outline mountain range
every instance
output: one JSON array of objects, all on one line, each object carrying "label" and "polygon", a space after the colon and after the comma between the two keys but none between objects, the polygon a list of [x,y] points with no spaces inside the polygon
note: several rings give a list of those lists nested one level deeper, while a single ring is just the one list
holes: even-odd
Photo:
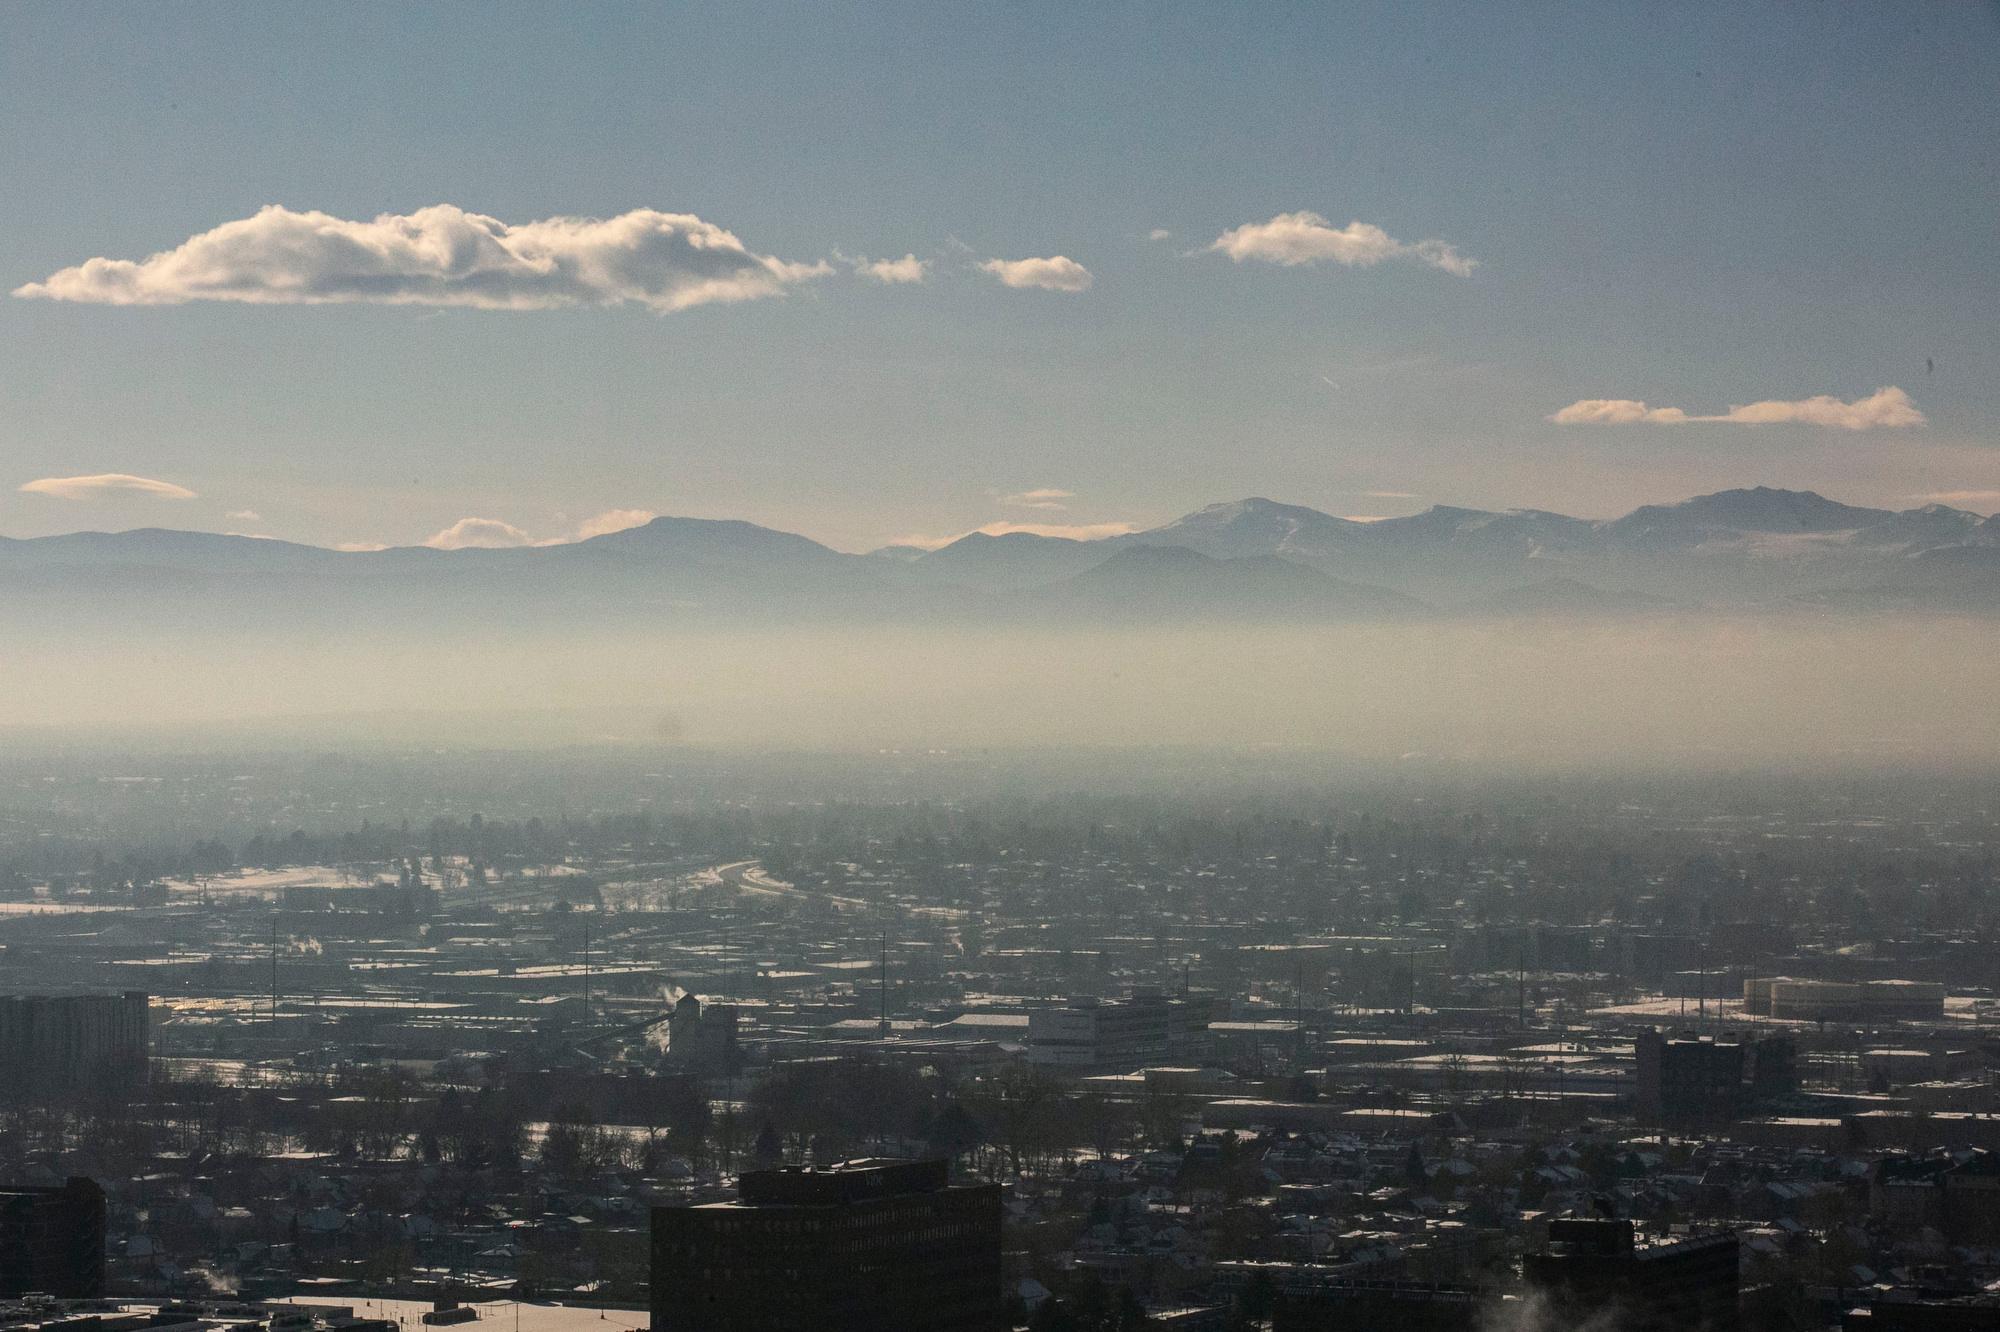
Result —
[{"label": "mountain range", "polygon": [[1212,505],[1154,529],[1091,542],[1028,534],[970,535],[934,550],[895,546],[866,555],[840,553],[805,537],[741,522],[664,517],[638,527],[565,545],[506,549],[339,551],[261,538],[154,529],[0,540],[0,611],[22,618],[178,620],[200,626],[304,616],[332,623],[566,617],[637,622],[656,619],[997,621],[1354,620],[1437,616],[1625,616],[1701,610],[2000,614],[2000,520],[1938,505],[1900,511],[1845,505],[1814,493],[1757,487],[1640,508],[1615,520],[1587,520],[1539,510],[1490,511],[1439,506],[1408,517],[1363,522],[1258,497]]}]

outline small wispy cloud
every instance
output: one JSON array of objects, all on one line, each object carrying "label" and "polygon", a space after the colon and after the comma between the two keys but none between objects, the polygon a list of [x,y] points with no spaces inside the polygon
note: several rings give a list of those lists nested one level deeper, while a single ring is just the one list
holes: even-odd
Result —
[{"label": "small wispy cloud", "polygon": [[1889,385],[1851,403],[1825,394],[1799,400],[1768,400],[1730,407],[1725,413],[1698,416],[1676,407],[1652,407],[1640,400],[1589,399],[1575,402],[1549,415],[1548,420],[1558,424],[1614,425],[1635,424],[1674,425],[1693,423],[1712,423],[1741,425],[1804,424],[1857,431],[1884,428],[1908,428],[1926,425],[1927,421],[1904,390]]},{"label": "small wispy cloud", "polygon": [[249,218],[230,221],[140,261],[95,257],[14,290],[18,298],[120,305],[170,305],[196,301],[278,304],[361,303],[522,311],[634,304],[659,312],[778,296],[795,284],[832,271],[826,262],[797,263],[755,253],[732,233],[695,215],[639,208],[610,218],[558,217],[515,225],[444,203],[403,215],[385,213],[365,222],[270,204]]},{"label": "small wispy cloud", "polygon": [[1171,239],[1173,234],[1170,230],[1163,228],[1154,228],[1148,234],[1148,240],[1156,242],[1165,241]]},{"label": "small wispy cloud", "polygon": [[362,541],[348,541],[337,543],[333,548],[338,551],[348,553],[366,553],[383,551],[389,548],[385,543]]},{"label": "small wispy cloud", "polygon": [[1033,257],[1016,260],[990,259],[979,264],[980,269],[994,276],[1005,286],[1018,289],[1038,289],[1072,293],[1087,290],[1094,281],[1093,275],[1081,264],[1065,256],[1058,255],[1050,257]]},{"label": "small wispy cloud", "polygon": [[504,520],[481,517],[463,518],[424,541],[422,545],[441,550],[540,547],[570,544],[642,526],[659,517],[653,510],[622,508],[603,511],[579,523],[573,531],[549,537],[537,537],[527,530]]},{"label": "small wispy cloud", "polygon": [[479,517],[467,517],[438,532],[421,544],[442,550],[514,548],[536,545],[536,539],[525,530],[502,520]]},{"label": "small wispy cloud", "polygon": [[585,520],[577,526],[575,540],[584,540],[642,526],[655,520],[659,515],[652,510],[625,508],[605,511]]},{"label": "small wispy cloud", "polygon": [[946,546],[974,534],[997,536],[1018,533],[1083,541],[1099,540],[1128,534],[1139,530],[1137,524],[1126,522],[1111,522],[1079,524],[994,522],[976,528],[947,535],[913,534],[896,538],[885,544],[931,550]]},{"label": "small wispy cloud", "polygon": [[1381,227],[1356,220],[1338,229],[1322,215],[1304,210],[1280,214],[1265,222],[1246,224],[1223,233],[1207,248],[1225,254],[1236,262],[1254,260],[1288,266],[1307,266],[1329,261],[1350,267],[1372,267],[1390,260],[1414,261],[1461,277],[1469,275],[1479,263],[1440,239],[1403,242],[1392,237]]},{"label": "small wispy cloud", "polygon": [[1057,488],[1038,488],[1000,497],[1001,503],[1015,507],[1048,510],[1061,510],[1067,507],[1066,501],[1075,498],[1074,492]]},{"label": "small wispy cloud", "polygon": [[1413,500],[1421,497],[1419,493],[1393,490],[1367,490],[1360,493],[1366,498],[1385,499]]},{"label": "small wispy cloud", "polygon": [[102,474],[40,478],[21,484],[20,493],[38,494],[75,501],[129,498],[148,498],[174,500],[190,500],[198,497],[195,491],[173,483],[129,474],[110,473]]},{"label": "small wispy cloud", "polygon": [[922,283],[925,279],[930,267],[929,261],[919,259],[911,252],[899,259],[870,260],[864,257],[850,261],[854,271],[883,284],[894,285]]},{"label": "small wispy cloud", "polygon": [[226,517],[233,521],[256,522],[262,522],[262,517],[258,512],[248,509],[238,509],[227,512]]}]

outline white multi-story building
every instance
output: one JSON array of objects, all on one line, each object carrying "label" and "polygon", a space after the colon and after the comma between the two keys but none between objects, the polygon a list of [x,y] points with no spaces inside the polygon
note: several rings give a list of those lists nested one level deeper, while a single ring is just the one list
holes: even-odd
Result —
[{"label": "white multi-story building", "polygon": [[1198,1055],[1204,1051],[1214,998],[1203,992],[1169,998],[1156,989],[1141,989],[1125,999],[1111,1002],[1077,997],[1064,1006],[1034,1010],[1028,1017],[1028,1059],[1035,1064],[1084,1070],[1130,1070],[1168,1058]]}]

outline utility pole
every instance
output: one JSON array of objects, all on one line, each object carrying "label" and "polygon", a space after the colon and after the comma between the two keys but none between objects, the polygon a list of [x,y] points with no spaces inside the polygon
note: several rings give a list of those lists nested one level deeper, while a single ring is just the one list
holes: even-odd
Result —
[{"label": "utility pole", "polygon": [[1706,1019],[1706,962],[1705,958],[1706,938],[1704,933],[1698,944],[1698,972],[1699,976],[1698,1005],[1698,1024],[1705,1031]]},{"label": "utility pole", "polygon": [[880,948],[880,1003],[879,1034],[885,1036],[889,1033],[887,956],[886,943],[886,929],[881,933]]},{"label": "utility pole", "polygon": [[1517,941],[1517,1024],[1522,1030],[1526,1031],[1525,950],[1525,935]]},{"label": "utility pole", "polygon": [[278,915],[274,912],[271,923],[270,959],[271,973],[271,1001],[270,1018],[274,1029],[277,1022],[277,1013],[279,994],[278,963]]},{"label": "utility pole", "polygon": [[587,1029],[589,1024],[590,1010],[590,920],[586,913],[583,920],[583,963],[582,986],[582,1026]]},{"label": "utility pole", "polygon": [[[1306,1064],[1307,1037],[1306,1033],[1304,973],[1305,969],[1303,954],[1295,951],[1295,1000],[1297,1032],[1295,1058],[1297,1062],[1296,1072],[1303,1072]],[[1299,947],[1295,938],[1295,950]]]}]

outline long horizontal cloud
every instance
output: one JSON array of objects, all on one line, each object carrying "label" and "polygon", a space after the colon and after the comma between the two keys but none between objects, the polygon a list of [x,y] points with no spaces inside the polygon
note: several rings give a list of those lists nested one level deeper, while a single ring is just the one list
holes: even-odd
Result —
[{"label": "long horizontal cloud", "polygon": [[521,310],[636,304],[661,312],[776,296],[792,285],[830,271],[826,262],[794,263],[755,253],[730,232],[693,215],[639,209],[606,219],[558,217],[515,226],[442,203],[407,215],[384,214],[366,222],[269,205],[251,217],[229,222],[140,261],[96,257],[14,290],[17,297],[121,305],[166,305],[205,300],[265,304],[369,303]]},{"label": "long horizontal cloud", "polygon": [[658,516],[654,511],[641,509],[612,509],[580,521],[574,533],[550,538],[538,538],[524,529],[503,520],[480,517],[466,517],[428,538],[423,544],[434,549],[498,549],[569,544],[644,525]]},{"label": "long horizontal cloud", "polygon": [[1040,289],[1065,292],[1080,292],[1089,288],[1094,280],[1093,275],[1081,264],[1065,256],[1058,255],[1049,257],[1033,257],[1016,260],[989,259],[979,265],[982,270],[994,276],[1006,287],[1021,289]]},{"label": "long horizontal cloud", "polygon": [[1379,226],[1352,220],[1345,228],[1334,228],[1324,216],[1306,210],[1280,214],[1266,222],[1246,224],[1223,233],[1207,248],[1227,255],[1234,261],[1256,260],[1294,267],[1332,261],[1350,267],[1372,267],[1389,260],[1412,260],[1458,276],[1468,276],[1478,263],[1442,240],[1431,239],[1406,243],[1393,238]]},{"label": "long horizontal cloud", "polygon": [[1675,407],[1649,407],[1643,400],[1581,399],[1551,414],[1547,419],[1558,424],[1661,424],[1713,423],[1747,425],[1804,424],[1855,430],[1924,426],[1927,420],[1902,389],[1890,385],[1849,403],[1826,394],[1799,400],[1768,400],[1730,407],[1724,414],[1694,415]]},{"label": "long horizontal cloud", "polygon": [[1061,488],[1045,487],[1003,496],[1001,502],[1010,506],[1049,510],[1061,510],[1067,507],[1066,501],[1076,498],[1075,493]]},{"label": "long horizontal cloud", "polygon": [[175,500],[197,499],[196,492],[174,483],[127,474],[113,473],[36,479],[20,485],[19,492],[45,495],[68,500],[85,500],[140,497]]}]

